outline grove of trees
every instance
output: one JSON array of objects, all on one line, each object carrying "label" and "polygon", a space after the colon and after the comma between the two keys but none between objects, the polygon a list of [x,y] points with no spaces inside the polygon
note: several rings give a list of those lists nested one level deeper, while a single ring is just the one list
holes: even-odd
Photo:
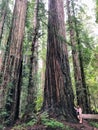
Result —
[{"label": "grove of trees", "polygon": [[[98,60],[98,55],[97,34],[95,34],[95,29],[98,25],[98,0],[92,1],[94,4],[94,14],[92,18],[88,12],[88,5],[84,4],[79,0],[48,0],[48,2],[43,0],[1,0],[0,3],[0,123],[4,125],[13,125],[18,119],[26,121],[38,116],[40,119],[40,114],[46,112],[51,117],[57,118],[66,120],[70,122],[77,122],[77,118],[74,106],[79,105],[82,107],[83,113],[97,113],[98,111],[98,66],[97,68]],[[91,22],[95,17],[95,21]]]}]

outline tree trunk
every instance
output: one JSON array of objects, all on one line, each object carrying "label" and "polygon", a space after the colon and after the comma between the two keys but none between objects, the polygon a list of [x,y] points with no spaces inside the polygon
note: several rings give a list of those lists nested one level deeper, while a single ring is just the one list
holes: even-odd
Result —
[{"label": "tree trunk", "polygon": [[34,112],[35,112],[36,102],[35,104],[36,98],[36,94],[37,84],[37,80],[38,64],[38,35],[39,25],[38,16],[39,4],[39,0],[36,0],[35,3],[34,15],[34,19],[33,26],[34,24],[33,29],[33,34],[32,45],[32,49],[31,47],[32,54],[30,60],[30,69],[29,80],[28,91],[27,106],[26,111],[27,109],[27,115],[28,113],[31,117],[33,111]]},{"label": "tree trunk", "polygon": [[80,102],[82,106],[83,102],[82,103],[83,98],[82,96],[83,94],[82,85],[82,81],[81,72],[79,58],[78,51],[76,47],[77,47],[77,44],[75,38],[75,33],[74,24],[72,20],[73,16],[72,18],[71,8],[70,10],[71,6],[70,7],[71,3],[70,0],[67,0],[67,6],[68,20],[69,27],[70,31],[69,29],[70,33],[70,38],[72,49],[72,56],[73,60],[74,74],[75,80],[76,90],[77,100],[77,104],[80,104]]},{"label": "tree trunk", "polygon": [[[7,13],[7,7],[8,7],[8,0],[5,1],[2,1],[2,4],[4,4],[2,5],[3,7],[1,12],[1,17],[0,17],[0,43],[1,43],[1,39],[2,39],[3,27],[4,27],[5,17],[6,17],[6,13]],[[4,5],[4,6],[3,5]]]},{"label": "tree trunk", "polygon": [[48,29],[48,37],[47,54],[46,71],[45,78],[44,97],[43,110],[47,110],[48,111],[50,115],[61,116],[59,117],[63,116],[69,121],[75,121],[74,104],[74,99],[71,81],[70,75],[70,71],[68,58],[67,47],[65,41],[65,29],[64,16],[64,12],[63,8],[64,8],[63,0],[49,0],[49,8]]},{"label": "tree trunk", "polygon": [[[68,14],[69,20],[70,32],[70,36],[72,47],[72,55],[73,59],[74,73],[76,86],[77,102],[77,103],[81,105],[84,113],[89,113],[90,111],[90,104],[88,98],[88,90],[86,86],[84,71],[83,65],[83,61],[81,51],[81,45],[79,37],[79,34],[76,21],[75,12],[73,0],[71,4],[72,8],[72,17],[71,14],[69,5],[70,1],[68,0],[67,0]],[[74,20],[72,22],[71,18],[73,18],[74,16]],[[78,49],[77,47],[78,45]]]},{"label": "tree trunk", "polygon": [[7,115],[6,119],[8,119],[10,124],[14,124],[12,123],[18,118],[19,112],[19,104],[20,98],[21,84],[20,86],[21,81],[22,65],[22,50],[23,38],[25,25],[26,11],[27,4],[27,0],[16,0],[13,14],[12,26],[10,32],[10,33],[7,44],[8,46],[8,52],[6,54],[6,59],[4,67],[4,72],[2,85],[1,87],[3,88],[4,92],[5,93],[3,93],[6,98],[6,102],[5,100],[4,105],[6,109],[8,115]]},{"label": "tree trunk", "polygon": [[[1,6],[2,6],[1,10],[0,15],[0,46],[1,44],[2,37],[4,25],[7,12],[8,2],[10,1],[6,0],[4,1],[2,1]],[[3,60],[2,55],[3,51],[1,49],[0,51],[0,72],[1,72],[2,60],[3,62],[2,58]],[[1,73],[0,74],[0,81],[1,79]],[[1,107],[1,103],[0,105]],[[2,4],[3,4],[4,5],[2,5]]]},{"label": "tree trunk", "polygon": [[96,0],[96,23],[98,23],[98,0]]}]

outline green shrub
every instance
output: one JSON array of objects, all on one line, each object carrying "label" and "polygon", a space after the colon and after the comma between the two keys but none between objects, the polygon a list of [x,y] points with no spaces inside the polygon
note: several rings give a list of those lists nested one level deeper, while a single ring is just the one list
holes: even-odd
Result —
[{"label": "green shrub", "polygon": [[91,123],[90,121],[90,125],[94,127],[98,128],[98,122],[96,122],[92,121]]},{"label": "green shrub", "polygon": [[4,130],[3,129],[4,126],[0,124],[0,130]]},{"label": "green shrub", "polygon": [[75,129],[68,126],[66,126],[65,129],[68,130],[73,130]]},{"label": "green shrub", "polygon": [[47,121],[43,123],[44,125],[52,128],[57,128],[64,129],[65,128],[64,124],[53,119],[47,119]]},{"label": "green shrub", "polygon": [[5,121],[5,119],[8,114],[6,111],[7,110],[1,109],[0,112],[0,122],[3,126],[6,122]]},{"label": "green shrub", "polygon": [[34,126],[32,125],[36,124],[37,120],[35,119],[33,119],[27,123],[26,126]]},{"label": "green shrub", "polygon": [[6,117],[4,116],[7,116],[7,112],[3,110],[1,111],[0,112],[0,117],[1,119]]},{"label": "green shrub", "polygon": [[44,122],[45,120],[46,122],[49,117],[48,113],[47,112],[43,112],[40,116],[40,117],[43,122]]},{"label": "green shrub", "polygon": [[41,116],[41,122],[42,124],[51,128],[59,128],[63,130],[65,128],[64,124],[56,120],[51,118],[49,120],[49,116],[48,113],[44,112]]}]

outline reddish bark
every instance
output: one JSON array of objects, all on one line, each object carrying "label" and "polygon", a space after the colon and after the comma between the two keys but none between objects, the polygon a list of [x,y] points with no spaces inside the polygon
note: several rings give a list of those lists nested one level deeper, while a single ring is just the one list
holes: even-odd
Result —
[{"label": "reddish bark", "polygon": [[10,33],[7,44],[8,49],[6,54],[6,58],[4,66],[4,72],[2,85],[1,87],[3,88],[4,92],[4,96],[5,102],[4,100],[4,105],[8,114],[7,118],[5,119],[9,119],[10,123],[13,123],[18,118],[19,112],[19,105],[21,85],[20,86],[21,81],[22,65],[22,52],[23,38],[24,34],[25,22],[26,14],[27,0],[16,0],[13,14],[12,26],[10,32]]},{"label": "reddish bark", "polygon": [[44,97],[43,110],[48,110],[50,114],[58,116],[65,116],[66,119],[70,121],[74,121],[75,120],[74,107],[74,98],[73,94],[71,81],[70,74],[69,63],[68,58],[67,47],[65,41],[65,31],[64,14],[64,10],[63,0],[49,0],[49,10],[48,27],[49,25],[48,32],[48,37],[47,54],[46,71],[45,78]]}]

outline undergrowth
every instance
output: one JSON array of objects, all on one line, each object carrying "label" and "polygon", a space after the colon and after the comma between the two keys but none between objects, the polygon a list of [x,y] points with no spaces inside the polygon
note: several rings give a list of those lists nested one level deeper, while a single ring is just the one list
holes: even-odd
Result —
[{"label": "undergrowth", "polygon": [[45,113],[41,114],[41,123],[46,126],[52,128],[58,128],[63,130],[65,128],[64,124],[52,118],[49,118],[49,116],[47,112],[43,112]]},{"label": "undergrowth", "polygon": [[3,130],[4,127],[1,123],[0,126],[0,130]]},{"label": "undergrowth", "polygon": [[90,121],[89,124],[94,127],[98,128],[98,122],[92,121]]},{"label": "undergrowth", "polygon": [[51,129],[56,129],[56,128],[60,130],[73,130],[75,129],[68,127],[70,126],[66,126],[62,123],[56,120],[57,119],[49,118],[49,117],[48,113],[45,112],[39,116],[38,115],[38,119],[33,119],[26,123],[22,123],[24,124],[14,126],[11,130],[27,130],[27,127],[33,127],[35,125],[39,125],[40,124],[45,126]]},{"label": "undergrowth", "polygon": [[41,116],[41,123],[46,126],[50,128],[57,128],[61,130],[66,130],[64,129],[69,130],[73,130],[75,129],[68,127],[70,126],[65,126],[64,124],[60,122],[55,119],[51,118],[49,118],[49,116],[47,112],[44,112]]}]

